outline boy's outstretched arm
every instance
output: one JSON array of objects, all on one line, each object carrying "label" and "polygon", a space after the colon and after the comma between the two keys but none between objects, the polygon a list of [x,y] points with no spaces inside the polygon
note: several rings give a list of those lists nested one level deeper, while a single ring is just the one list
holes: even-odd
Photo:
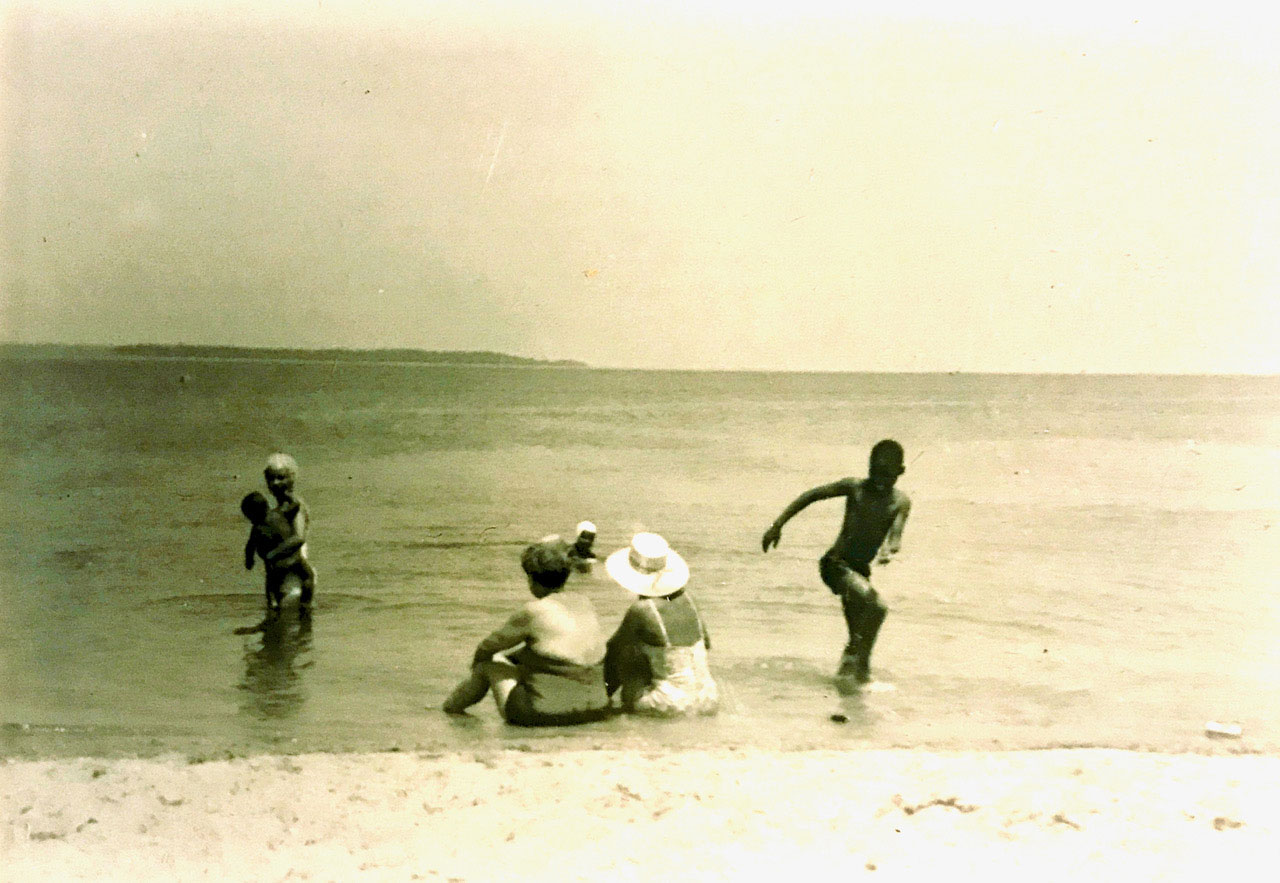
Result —
[{"label": "boy's outstretched arm", "polygon": [[900,551],[902,535],[910,510],[910,501],[904,494],[901,505],[881,546],[876,559],[877,564],[887,564]]},{"label": "boy's outstretched arm", "polygon": [[813,488],[803,493],[788,505],[762,536],[762,550],[767,553],[769,549],[778,545],[780,541],[782,527],[795,515],[814,502],[848,494],[849,489],[845,481],[838,481]]},{"label": "boy's outstretched arm", "polygon": [[255,558],[255,533],[251,530],[248,540],[247,540],[244,552],[244,562],[246,570],[252,570]]}]

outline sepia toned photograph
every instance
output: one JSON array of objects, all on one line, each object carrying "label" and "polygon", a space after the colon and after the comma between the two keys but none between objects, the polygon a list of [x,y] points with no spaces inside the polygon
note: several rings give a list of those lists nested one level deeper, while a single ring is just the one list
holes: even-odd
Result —
[{"label": "sepia toned photograph", "polygon": [[1265,880],[1280,863],[1280,13],[1253,3],[1077,3],[702,0],[11,0],[0,13],[0,880],[311,881],[886,880]]}]

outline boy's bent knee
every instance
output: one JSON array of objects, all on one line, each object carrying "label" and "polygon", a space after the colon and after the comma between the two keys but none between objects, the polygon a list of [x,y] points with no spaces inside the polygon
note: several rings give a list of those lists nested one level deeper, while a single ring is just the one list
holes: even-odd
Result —
[{"label": "boy's bent knee", "polygon": [[849,580],[842,588],[841,596],[847,601],[865,608],[882,607],[878,594],[867,580]]}]

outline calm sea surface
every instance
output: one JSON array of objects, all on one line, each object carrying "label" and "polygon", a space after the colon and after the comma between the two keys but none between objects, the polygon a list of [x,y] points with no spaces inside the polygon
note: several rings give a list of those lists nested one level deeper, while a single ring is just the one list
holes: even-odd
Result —
[{"label": "calm sea surface", "polygon": [[[264,362],[86,360],[0,361],[4,481],[0,586],[0,755],[181,752],[196,756],[262,751],[625,746],[644,750],[697,745],[978,748],[1083,745],[1180,749],[1280,751],[1280,378],[737,374]],[[726,701],[720,717],[679,723],[621,719],[575,729],[535,732],[502,726],[488,701],[468,718],[450,719],[437,710],[480,639],[528,596],[517,559],[523,544],[585,519],[600,527],[599,552],[621,547],[638,528],[660,531],[689,561]],[[779,550],[762,555],[759,535],[790,500],[812,485],[864,472],[868,446],[885,435],[904,442],[910,467],[899,484],[915,501],[900,558],[873,576],[891,608],[873,662],[877,678],[894,688],[841,698],[830,681],[844,638],[838,604],[818,579],[816,560],[838,530],[841,501],[817,503],[788,524]],[[262,618],[261,570],[244,571],[240,496],[262,486],[262,461],[277,448],[294,454],[314,523],[309,547],[320,578],[313,624],[235,635]],[[611,629],[630,599],[602,575],[580,583]],[[1202,732],[1208,719],[1240,723],[1244,739],[1211,743]]]}]

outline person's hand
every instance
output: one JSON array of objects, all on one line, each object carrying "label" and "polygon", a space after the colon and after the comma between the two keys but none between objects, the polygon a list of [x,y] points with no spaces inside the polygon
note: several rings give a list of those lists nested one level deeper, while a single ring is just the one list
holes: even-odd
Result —
[{"label": "person's hand", "polygon": [[769,527],[765,532],[762,538],[762,550],[766,553],[773,547],[777,547],[780,541],[781,533],[781,527],[776,524]]}]

